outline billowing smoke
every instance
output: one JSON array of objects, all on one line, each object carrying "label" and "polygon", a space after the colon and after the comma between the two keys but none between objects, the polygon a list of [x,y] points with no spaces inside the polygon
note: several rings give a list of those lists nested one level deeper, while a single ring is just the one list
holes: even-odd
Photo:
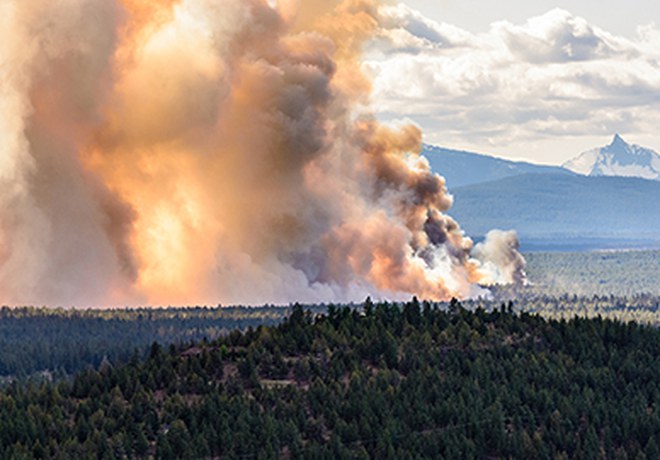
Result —
[{"label": "billowing smoke", "polygon": [[522,255],[518,252],[519,244],[516,234],[512,231],[493,230],[487,234],[484,241],[476,245],[473,252],[473,256],[481,262],[480,271],[486,275],[486,279],[482,281],[486,284],[507,284],[522,285],[526,283],[526,278],[524,270],[525,266],[525,260]]},{"label": "billowing smoke", "polygon": [[430,172],[428,162],[421,156],[421,134],[415,126],[395,129],[382,126],[368,114],[369,81],[361,71],[360,49],[379,28],[378,4],[370,0],[329,1],[205,0],[9,0],[0,2],[0,300],[6,304],[116,305],[121,304],[196,304],[358,300],[367,295],[396,298],[413,294],[432,299],[480,295],[484,283],[524,281],[522,261],[514,234],[494,234],[472,254],[472,243],[446,213],[453,202],[442,178]]}]

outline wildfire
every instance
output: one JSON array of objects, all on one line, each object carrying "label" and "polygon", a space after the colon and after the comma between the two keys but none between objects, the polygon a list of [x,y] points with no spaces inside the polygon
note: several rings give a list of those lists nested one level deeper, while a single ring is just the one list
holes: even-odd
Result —
[{"label": "wildfire", "polygon": [[367,110],[371,82],[361,70],[360,53],[363,43],[379,31],[379,4],[368,0],[330,1],[202,0],[69,0],[61,2],[15,0],[0,4],[2,81],[0,96],[5,108],[0,113],[0,300],[9,304],[197,304],[356,300],[367,295],[395,297],[414,294],[433,299],[470,296],[482,292],[478,284],[521,281],[523,264],[513,235],[499,232],[477,249],[446,213],[452,202],[443,178],[432,173],[421,151],[421,131],[411,126],[396,130],[378,124]]}]

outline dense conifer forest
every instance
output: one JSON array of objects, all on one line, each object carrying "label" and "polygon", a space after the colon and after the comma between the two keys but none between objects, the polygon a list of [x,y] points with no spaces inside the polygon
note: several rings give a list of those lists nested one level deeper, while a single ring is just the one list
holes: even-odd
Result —
[{"label": "dense conifer forest", "polygon": [[361,309],[330,306],[324,316],[295,306],[287,320],[278,325],[237,330],[213,340],[164,347],[154,342],[144,359],[135,356],[122,366],[106,363],[55,383],[11,383],[0,392],[0,450],[5,458],[328,458],[428,459],[447,458],[659,458],[660,427],[660,331],[654,328],[600,318],[556,320],[513,310],[511,305],[487,311],[479,307],[469,311],[455,301],[444,309],[414,300],[403,305],[366,303]]},{"label": "dense conifer forest", "polygon": [[[96,369],[103,363],[115,366],[126,362],[133,357],[140,359],[147,355],[149,346],[155,341],[166,347],[170,344],[183,345],[204,340],[213,340],[238,330],[279,324],[290,314],[290,307],[264,307],[180,308],[88,310],[34,308],[0,308],[0,386],[16,381],[58,380],[91,367]],[[512,301],[515,312],[539,313],[547,318],[600,317],[660,326],[660,297],[646,294],[624,297],[609,295],[582,296],[565,294],[558,296],[538,293],[535,287],[516,291],[505,287],[495,291],[493,299],[466,300],[463,304],[467,310],[484,309],[488,311],[499,308],[501,303]],[[327,313],[328,305],[306,305],[305,309],[315,314]],[[434,308],[447,309],[449,303],[434,303]]]}]

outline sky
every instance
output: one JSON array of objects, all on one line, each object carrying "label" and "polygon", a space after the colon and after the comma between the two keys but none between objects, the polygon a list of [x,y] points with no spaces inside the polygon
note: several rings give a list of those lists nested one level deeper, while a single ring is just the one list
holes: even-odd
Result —
[{"label": "sky", "polygon": [[590,22],[613,33],[631,36],[635,34],[638,26],[660,20],[660,3],[655,0],[634,0],[625,2],[618,0],[531,0],[406,0],[406,4],[434,20],[454,24],[474,33],[486,31],[492,23],[501,20],[507,20],[511,22],[523,22],[530,17],[540,15],[554,8],[565,9],[585,18]]},{"label": "sky", "polygon": [[381,35],[368,49],[366,66],[374,79],[373,103],[381,119],[394,123],[412,122],[423,128],[426,142],[447,147],[487,153],[506,158],[549,164],[560,164],[586,150],[608,144],[615,133],[621,134],[626,141],[660,150],[660,35],[660,27],[653,19],[660,21],[660,2],[646,0],[616,1],[501,0],[496,2],[484,0],[408,0],[385,8]]}]

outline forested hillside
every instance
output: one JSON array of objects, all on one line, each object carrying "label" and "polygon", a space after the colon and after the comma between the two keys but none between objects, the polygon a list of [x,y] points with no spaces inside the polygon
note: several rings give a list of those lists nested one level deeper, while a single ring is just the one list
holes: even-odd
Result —
[{"label": "forested hillside", "polygon": [[[151,344],[157,342],[164,346],[216,339],[233,331],[278,324],[288,316],[291,307],[249,307],[87,310],[35,308],[0,308],[0,386],[16,381],[58,380],[90,367],[96,369],[102,364],[115,366],[126,362],[132,357],[140,359],[145,357]],[[657,292],[657,284],[652,284],[653,277],[635,280],[632,266],[641,264],[643,259],[631,253],[625,264],[616,258],[616,270],[607,271],[608,264],[597,264],[582,276],[570,263],[571,255],[539,254],[541,262],[549,267],[548,277],[553,266],[562,280],[583,283],[582,295],[569,294],[563,281],[555,279],[548,283],[533,284],[523,288],[505,287],[493,288],[493,298],[464,301],[466,308],[473,310],[481,307],[489,311],[500,306],[500,302],[512,300],[516,311],[535,312],[548,318],[599,317],[660,326],[660,297],[649,292],[649,285]],[[327,312],[327,305],[306,305],[305,309],[317,314]],[[537,280],[540,271],[535,257],[529,268]],[[629,295],[613,295],[608,292],[626,292],[636,287],[639,294]],[[448,303],[437,303],[434,308],[447,309]],[[607,282],[602,282],[600,275],[605,273]],[[620,274],[632,270],[628,277]]]},{"label": "forested hillside", "polygon": [[660,330],[601,319],[548,320],[525,313],[515,314],[507,307],[488,312],[483,309],[465,310],[455,301],[445,310],[414,300],[404,305],[365,303],[363,310],[331,307],[323,317],[295,307],[289,319],[278,326],[236,331],[215,341],[165,348],[154,343],[145,361],[134,359],[125,366],[106,366],[81,373],[74,380],[36,386],[14,384],[0,392],[0,450],[5,458],[189,458],[367,458],[390,459],[427,458],[658,458],[660,430]]}]

